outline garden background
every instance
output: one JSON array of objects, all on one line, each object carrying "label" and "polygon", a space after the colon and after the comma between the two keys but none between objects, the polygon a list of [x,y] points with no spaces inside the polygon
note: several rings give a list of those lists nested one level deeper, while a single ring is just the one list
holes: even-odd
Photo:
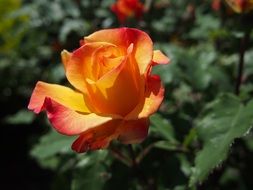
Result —
[{"label": "garden background", "polygon": [[[0,99],[1,107],[0,114],[1,136],[0,140],[1,154],[1,189],[23,189],[30,190],[59,189],[63,190],[136,189],[181,190],[188,189],[219,190],[253,190],[252,172],[253,168],[253,141],[251,128],[253,121],[253,50],[252,46],[253,36],[253,16],[251,12],[240,14],[235,12],[222,0],[218,7],[213,1],[203,0],[145,0],[146,10],[141,19],[131,18],[122,25],[110,8],[115,1],[109,0],[0,0]],[[171,59],[171,63],[154,69],[161,77],[166,88],[164,101],[158,112],[151,117],[149,135],[143,143],[133,145],[133,153],[129,152],[128,146],[114,141],[108,149],[80,154],[75,153],[70,148],[74,138],[61,135],[53,131],[44,113],[36,115],[26,109],[33,89],[38,80],[54,83],[67,84],[59,53],[64,49],[71,50],[78,48],[80,39],[98,30],[105,28],[115,28],[123,26],[135,27],[148,33],[152,39],[156,49],[160,49]],[[132,161],[133,157],[138,167],[133,167]],[[238,68],[243,68],[241,74]]]}]

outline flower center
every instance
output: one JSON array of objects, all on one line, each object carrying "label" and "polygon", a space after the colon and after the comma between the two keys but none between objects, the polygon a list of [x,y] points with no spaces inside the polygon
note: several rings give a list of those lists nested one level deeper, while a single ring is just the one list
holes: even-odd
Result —
[{"label": "flower center", "polygon": [[102,77],[107,73],[112,70],[120,64],[121,64],[122,58],[122,56],[120,56],[120,53],[118,49],[115,48],[117,47],[111,46],[102,46],[98,48],[97,49],[93,54],[92,67],[92,72],[94,80],[95,81],[99,80]]}]

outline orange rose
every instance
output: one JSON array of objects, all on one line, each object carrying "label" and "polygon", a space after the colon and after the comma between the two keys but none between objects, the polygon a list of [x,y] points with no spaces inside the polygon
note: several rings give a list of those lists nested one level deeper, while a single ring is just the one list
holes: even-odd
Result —
[{"label": "orange rose", "polygon": [[212,0],[212,9],[216,11],[219,11],[221,6],[221,0]]},{"label": "orange rose", "polygon": [[240,13],[246,13],[250,11],[251,10],[253,10],[253,0],[225,0],[226,2],[235,12]]},{"label": "orange rose", "polygon": [[60,133],[67,135],[80,135],[71,147],[76,151],[81,152],[89,150],[93,150],[107,147],[111,140],[117,139],[123,143],[136,143],[140,142],[147,136],[149,123],[148,117],[156,111],[163,100],[164,92],[159,76],[151,75],[152,67],[158,64],[167,64],[170,60],[158,50],[153,51],[153,45],[149,36],[140,30],[128,28],[122,28],[118,29],[109,29],[98,31],[84,38],[82,46],[78,49],[70,53],[65,50],[62,53],[62,59],[68,81],[75,87],[75,90],[60,85],[38,82],[32,94],[28,108],[36,113],[46,110],[48,118],[55,129]]},{"label": "orange rose", "polygon": [[138,19],[140,19],[144,11],[144,5],[138,0],[118,0],[116,3],[111,6],[111,10],[117,15],[118,19],[121,23],[124,23],[126,19],[131,17],[135,17]]}]

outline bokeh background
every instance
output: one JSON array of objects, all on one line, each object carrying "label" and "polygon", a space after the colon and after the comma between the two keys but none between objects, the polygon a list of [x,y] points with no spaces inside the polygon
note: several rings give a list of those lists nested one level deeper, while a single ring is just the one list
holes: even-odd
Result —
[{"label": "bokeh background", "polygon": [[[235,13],[222,1],[218,7],[213,5],[211,0],[145,0],[146,11],[141,20],[130,18],[125,24],[120,23],[110,8],[115,0],[0,0],[0,117],[1,136],[0,140],[1,154],[1,189],[11,189],[42,190],[46,189],[61,190],[137,189],[182,190],[187,189],[220,190],[253,190],[252,172],[253,168],[253,142],[251,130],[253,106],[248,103],[253,94],[253,51],[252,46],[253,34],[251,29],[253,24],[252,13],[242,14]],[[44,114],[36,115],[26,109],[35,84],[39,80],[51,83],[68,84],[60,58],[60,52],[64,49],[71,51],[79,47],[79,40],[95,31],[105,28],[113,28],[123,26],[135,27],[146,31],[153,40],[156,49],[160,49],[171,58],[171,64],[154,69],[160,75],[166,88],[165,100],[158,113],[152,116],[149,137],[142,143],[134,146],[134,152],[138,161],[138,170],[133,169],[126,158],[131,157],[127,146],[115,142],[106,150],[77,154],[70,149],[74,138],[60,135],[53,131]],[[233,95],[237,78],[239,54],[243,47],[245,51],[244,68],[240,92],[237,97]],[[228,131],[227,125],[241,130],[241,126],[247,126],[240,132]],[[238,105],[243,108],[243,104],[248,105],[238,117]],[[214,147],[208,147],[209,140],[215,143]],[[200,151],[203,155],[195,160]]]}]

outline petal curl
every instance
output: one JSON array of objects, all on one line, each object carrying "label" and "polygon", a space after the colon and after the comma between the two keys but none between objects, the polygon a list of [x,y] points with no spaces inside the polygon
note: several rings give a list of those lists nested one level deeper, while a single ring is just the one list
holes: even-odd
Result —
[{"label": "petal curl", "polygon": [[76,50],[72,53],[68,53],[65,49],[62,53],[62,61],[64,65],[67,79],[74,87],[84,93],[86,93],[86,78],[93,80],[95,80],[94,77],[94,73],[93,75],[94,70],[97,66],[93,64],[93,57],[97,50],[101,49],[101,47],[105,47],[103,48],[110,47],[115,47],[115,45],[107,43],[99,42],[97,43],[85,44],[81,47]]},{"label": "petal curl", "polygon": [[65,70],[66,70],[67,65],[72,55],[73,54],[67,51],[68,50],[64,50],[61,52],[61,56],[62,60]]},{"label": "petal curl", "polygon": [[118,139],[121,142],[125,144],[139,143],[143,141],[147,136],[148,135],[149,121],[147,118],[143,118],[145,119],[141,119],[129,121],[125,121],[120,127],[120,133]]},{"label": "petal curl", "polygon": [[95,150],[103,148],[106,148],[109,144],[111,140],[116,139],[118,135],[117,132],[116,133],[118,126],[123,122],[120,120],[113,120],[93,129],[91,129],[85,132],[78,137],[72,145],[72,149],[79,153],[84,152],[91,150]]},{"label": "petal curl", "polygon": [[91,150],[103,149],[108,147],[111,141],[117,139],[123,143],[127,144],[138,143],[142,142],[146,137],[148,133],[149,120],[145,118],[145,119],[136,120],[128,121],[119,120],[115,119],[108,122],[95,128],[93,128],[85,132],[78,137],[72,145],[72,149],[79,153],[84,152]]},{"label": "petal curl", "polygon": [[55,129],[60,133],[66,135],[77,135],[82,133],[92,128],[96,127],[114,119],[113,116],[102,116],[91,113],[84,114],[77,112],[62,105],[49,98],[46,98],[43,106],[46,111],[47,111],[47,115],[49,120]]},{"label": "petal curl", "polygon": [[133,42],[133,51],[134,57],[139,67],[140,74],[144,74],[148,67],[148,66],[152,60],[153,50],[153,43],[149,36],[144,32],[137,29],[131,28],[127,28],[123,27],[125,28],[113,29],[106,29],[98,31],[84,38],[85,43],[96,42],[105,42],[110,43],[115,45],[119,48],[124,51],[124,54],[126,54],[127,49]]},{"label": "petal curl", "polygon": [[134,110],[125,117],[126,120],[131,120],[139,118],[146,118],[150,116],[152,114],[157,111],[159,107],[162,102],[164,95],[164,88],[161,83],[160,77],[156,75],[152,75],[154,76],[148,76],[146,89],[144,95],[141,102],[136,106]]},{"label": "petal curl", "polygon": [[159,50],[155,50],[153,53],[153,58],[152,60],[154,65],[159,64],[168,64],[170,61],[170,59]]},{"label": "petal curl", "polygon": [[141,92],[140,93],[141,86],[144,86],[144,82],[142,85],[139,83],[143,82],[138,71],[138,66],[131,61],[131,55],[130,57],[132,46],[128,47],[129,53],[124,59],[121,64],[106,74],[106,75],[96,82],[88,81],[89,85],[87,85],[88,91],[88,96],[91,103],[97,110],[95,111],[102,113],[116,113],[122,116],[124,116],[134,109],[138,102]]},{"label": "petal curl", "polygon": [[73,110],[81,112],[90,112],[87,106],[84,101],[83,94],[75,91],[69,88],[59,85],[53,84],[49,84],[44,82],[38,81],[40,82],[37,82],[36,86],[32,94],[28,107],[28,109],[32,110],[36,113],[40,113],[43,108],[44,102],[46,98],[47,97]]},{"label": "petal curl", "polygon": [[[133,50],[133,44],[129,44],[131,45],[128,47],[126,56],[122,56],[115,59],[109,64],[111,64],[118,65],[115,68],[108,72],[104,75],[97,81],[96,80],[96,85],[99,86],[103,87],[103,88],[107,89],[115,85],[115,81],[121,76],[118,75],[120,75],[123,69],[131,68],[129,72],[126,74],[132,74],[130,73],[134,72],[134,65],[128,62],[131,54]],[[117,64],[114,63],[116,60]]]}]

